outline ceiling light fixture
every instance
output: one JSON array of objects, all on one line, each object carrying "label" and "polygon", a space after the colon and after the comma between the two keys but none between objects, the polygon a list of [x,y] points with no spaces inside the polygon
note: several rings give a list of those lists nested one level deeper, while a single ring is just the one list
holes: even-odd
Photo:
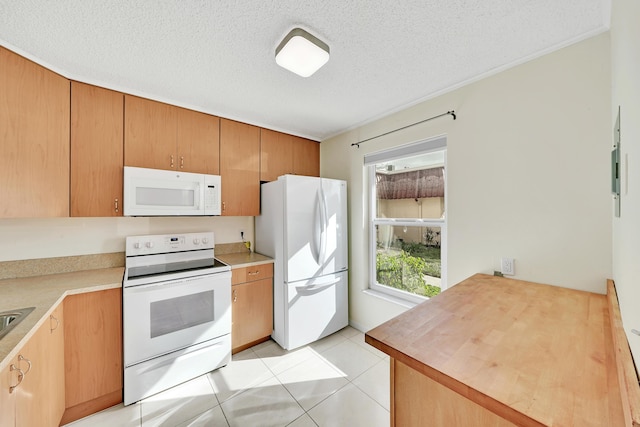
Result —
[{"label": "ceiling light fixture", "polygon": [[275,62],[282,67],[303,77],[309,77],[325,64],[329,59],[329,46],[314,36],[300,28],[296,28],[289,32],[276,49]]}]

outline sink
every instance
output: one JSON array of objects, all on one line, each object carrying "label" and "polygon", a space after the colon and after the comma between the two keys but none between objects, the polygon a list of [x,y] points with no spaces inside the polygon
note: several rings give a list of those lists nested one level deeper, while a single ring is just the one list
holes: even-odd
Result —
[{"label": "sink", "polygon": [[28,307],[0,312],[0,339],[5,335],[26,317],[30,313],[36,308],[34,307]]}]

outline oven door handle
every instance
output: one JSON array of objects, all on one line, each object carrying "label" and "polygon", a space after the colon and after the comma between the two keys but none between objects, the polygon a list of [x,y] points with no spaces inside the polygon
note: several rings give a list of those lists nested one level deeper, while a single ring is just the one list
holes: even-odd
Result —
[{"label": "oven door handle", "polygon": [[194,281],[201,280],[204,276],[199,276],[195,278],[175,279],[177,280],[158,282],[149,284],[145,284],[127,287],[124,288],[125,292],[132,293],[144,292],[150,290],[160,287],[165,289],[179,287]]}]

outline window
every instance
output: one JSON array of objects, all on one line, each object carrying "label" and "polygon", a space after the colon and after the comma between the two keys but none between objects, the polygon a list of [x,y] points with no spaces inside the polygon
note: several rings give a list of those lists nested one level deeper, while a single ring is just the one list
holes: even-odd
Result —
[{"label": "window", "polygon": [[446,288],[446,215],[446,137],[440,137],[365,155],[365,166],[368,170],[370,190],[370,266],[371,289],[414,302],[420,302]]}]

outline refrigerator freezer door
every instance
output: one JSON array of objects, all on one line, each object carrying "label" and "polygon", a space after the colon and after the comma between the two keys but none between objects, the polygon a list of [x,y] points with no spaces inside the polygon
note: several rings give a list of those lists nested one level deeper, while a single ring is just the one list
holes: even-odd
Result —
[{"label": "refrigerator freezer door", "polygon": [[333,333],[347,326],[348,322],[348,273],[345,271],[338,274],[333,274],[309,280],[285,284],[287,292],[288,310],[285,328],[284,342],[278,342],[284,349],[293,349],[308,344]]},{"label": "refrigerator freezer door", "polygon": [[286,243],[285,247],[286,265],[284,282],[294,282],[341,271],[347,269],[346,185],[345,181],[288,175],[284,177],[285,184],[284,216],[287,220],[284,231]]}]

